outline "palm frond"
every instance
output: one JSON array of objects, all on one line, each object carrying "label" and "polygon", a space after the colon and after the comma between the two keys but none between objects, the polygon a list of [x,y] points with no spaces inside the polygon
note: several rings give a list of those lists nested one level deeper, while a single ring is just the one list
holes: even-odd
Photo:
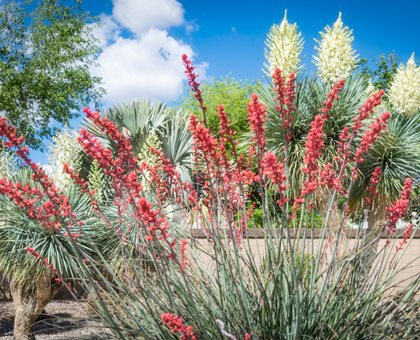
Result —
[{"label": "palm frond", "polygon": [[[171,161],[178,169],[184,179],[188,179],[191,166],[191,135],[189,131],[185,113],[181,110],[177,111],[158,101],[137,100],[115,106],[107,110],[104,115],[116,124],[120,129],[130,140],[133,147],[133,151],[135,155],[139,154],[145,144],[147,139],[152,133],[156,133],[159,139],[165,157]],[[106,134],[98,129],[92,122],[86,120],[82,123],[86,129],[101,140],[106,146],[110,147],[116,151],[117,146],[109,138]]]}]

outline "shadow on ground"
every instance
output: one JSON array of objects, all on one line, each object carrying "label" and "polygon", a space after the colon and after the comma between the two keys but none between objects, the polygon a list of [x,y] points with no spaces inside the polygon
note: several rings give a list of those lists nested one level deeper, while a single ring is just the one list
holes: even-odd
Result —
[{"label": "shadow on ground", "polygon": [[[71,340],[82,339],[105,339],[109,338],[109,334],[105,330],[98,322],[91,319],[92,318],[85,317],[84,313],[74,310],[74,306],[70,306],[73,308],[72,313],[65,312],[67,305],[64,304],[59,306],[63,309],[63,311],[43,313],[32,327],[36,339],[67,339]],[[10,303],[5,305],[4,302],[0,308],[0,340],[13,339],[13,328],[14,318]],[[54,309],[57,309],[57,305]]]}]

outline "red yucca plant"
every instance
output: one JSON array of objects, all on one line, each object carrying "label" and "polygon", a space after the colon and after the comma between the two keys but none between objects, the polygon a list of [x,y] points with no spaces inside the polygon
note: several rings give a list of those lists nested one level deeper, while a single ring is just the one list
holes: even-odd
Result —
[{"label": "red yucca plant", "polygon": [[[311,124],[305,147],[304,162],[301,167],[305,180],[297,196],[291,196],[287,160],[289,134],[285,134],[285,162],[281,162],[267,147],[265,131],[267,112],[256,93],[252,95],[248,106],[249,120],[252,142],[247,154],[239,153],[227,113],[219,106],[219,138],[213,137],[206,124],[206,108],[191,61],[184,54],[183,59],[189,83],[203,113],[203,122],[193,115],[189,118],[193,142],[195,183],[184,182],[175,168],[156,147],[149,149],[155,162],[149,163],[133,154],[130,142],[112,121],[88,109],[84,110],[86,117],[118,146],[115,153],[86,130],[80,130],[78,141],[87,155],[96,160],[111,184],[113,197],[109,204],[98,204],[86,181],[69,167],[64,168],[77,186],[77,195],[89,199],[92,209],[86,222],[77,214],[65,193],[59,191],[39,166],[30,160],[22,137],[16,137],[16,130],[8,125],[4,116],[0,121],[0,135],[6,138],[4,145],[13,150],[30,168],[39,187],[23,186],[5,179],[0,181],[0,192],[52,235],[67,235],[77,264],[74,277],[64,277],[56,267],[49,268],[60,282],[66,283],[70,278],[90,292],[90,302],[105,325],[119,338],[242,339],[298,339],[302,338],[337,339],[402,337],[411,338],[417,333],[419,305],[414,298],[418,292],[420,276],[416,275],[400,286],[397,274],[403,269],[399,264],[407,243],[413,235],[413,225],[405,231],[402,240],[396,240],[395,222],[407,211],[412,187],[412,179],[406,179],[401,198],[389,208],[389,220],[383,223],[381,232],[387,233],[388,239],[378,245],[380,234],[366,235],[360,230],[352,233],[346,230],[348,195],[364,155],[386,127],[391,113],[385,112],[362,131],[363,125],[380,102],[383,90],[373,94],[360,109],[353,126],[345,128],[340,135],[339,158],[321,167],[318,161],[323,151],[323,127],[330,118],[329,113],[346,82],[340,81],[332,87],[320,111]],[[277,96],[274,100],[284,129],[289,129],[293,123],[296,94],[296,75],[283,75],[277,68],[273,75],[273,84]],[[328,204],[319,235],[313,229],[315,195],[321,187],[329,193]],[[251,233],[253,210],[257,203],[263,210],[262,240],[253,239]],[[331,229],[329,219],[338,199],[344,201],[340,221]],[[49,266],[49,256],[35,247],[29,247],[27,256],[40,259],[39,264]],[[189,215],[192,223],[180,222],[167,209]],[[372,178],[369,190],[374,196],[378,176],[378,172]],[[351,166],[353,176],[345,179],[344,169]]]}]

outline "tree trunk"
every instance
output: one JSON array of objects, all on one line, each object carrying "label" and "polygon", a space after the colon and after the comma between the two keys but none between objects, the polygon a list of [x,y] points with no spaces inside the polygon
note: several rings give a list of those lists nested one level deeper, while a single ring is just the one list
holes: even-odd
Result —
[{"label": "tree trunk", "polygon": [[11,299],[9,286],[7,282],[5,277],[0,273],[0,300],[6,300],[6,301]]},{"label": "tree trunk", "polygon": [[31,330],[32,324],[36,321],[46,305],[53,297],[58,290],[51,285],[52,278],[47,275],[42,275],[23,283],[11,280],[10,289],[15,306],[14,334],[15,340],[24,340],[35,339],[35,337]]}]

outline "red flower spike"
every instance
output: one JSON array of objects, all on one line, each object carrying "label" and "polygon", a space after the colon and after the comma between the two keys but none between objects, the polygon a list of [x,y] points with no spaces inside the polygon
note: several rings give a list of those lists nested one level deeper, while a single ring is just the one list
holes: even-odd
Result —
[{"label": "red flower spike", "polygon": [[126,168],[130,170],[137,168],[137,159],[132,152],[132,146],[130,140],[124,136],[118,129],[117,125],[106,117],[101,117],[99,113],[92,111],[87,108],[84,108],[83,111],[86,115],[87,119],[91,120],[100,130],[104,132],[117,144],[118,148],[118,155],[115,165]]},{"label": "red flower spike", "polygon": [[303,171],[307,176],[301,190],[301,198],[295,199],[293,209],[297,210],[299,204],[303,202],[305,196],[313,193],[319,187],[318,172],[318,161],[324,149],[324,134],[323,130],[325,123],[329,117],[328,114],[331,110],[334,104],[338,99],[340,94],[346,82],[343,79],[335,84],[327,96],[327,98],[324,102],[324,106],[320,111],[322,112],[316,116],[310,125],[310,129],[307,138],[306,137]]},{"label": "red flower spike", "polygon": [[[359,131],[362,127],[363,121],[373,114],[376,107],[381,103],[381,99],[384,94],[383,89],[377,92],[372,94],[359,109],[359,113],[357,117],[355,117],[353,126],[351,128],[351,134],[346,126],[339,135],[338,150],[339,156],[336,160],[341,159],[341,164],[340,168],[346,168],[350,161],[351,157],[350,150],[350,146],[357,136]],[[356,177],[356,168],[353,171],[353,176]],[[358,160],[362,161],[362,157]],[[355,167],[357,167],[357,162]]]},{"label": "red flower spike", "polygon": [[259,101],[258,94],[252,94],[250,103],[248,105],[248,119],[251,131],[254,133],[253,140],[257,145],[260,153],[264,152],[266,144],[265,135],[265,130],[264,125],[267,120],[267,116],[266,107]]},{"label": "red flower spike", "polygon": [[378,139],[382,131],[384,131],[387,127],[387,122],[392,115],[388,112],[384,112],[381,117],[376,119],[370,126],[369,128],[362,137],[361,141],[356,151],[354,158],[355,165],[355,169],[353,170],[353,174],[355,174],[356,166],[364,161],[363,157],[367,152],[372,144],[374,144]]},{"label": "red flower spike", "polygon": [[382,171],[381,167],[376,167],[372,173],[367,190],[368,193],[365,199],[366,205],[369,207],[371,207],[373,199],[377,194],[377,186],[380,180],[381,175]]},{"label": "red flower spike", "polygon": [[404,245],[408,243],[408,241],[411,237],[414,230],[414,224],[410,223],[406,229],[403,235],[403,239],[399,242],[398,246],[396,246],[396,252],[398,252],[403,249]]},{"label": "red flower spike", "polygon": [[381,99],[384,94],[384,90],[381,90],[371,95],[366,101],[359,109],[359,113],[357,117],[355,118],[353,127],[352,128],[354,136],[354,138],[357,134],[357,131],[361,129],[363,120],[364,120],[369,117],[373,113],[375,108],[381,103]]},{"label": "red flower spike", "polygon": [[272,183],[276,185],[281,195],[282,199],[278,202],[281,206],[285,203],[284,199],[285,195],[285,192],[287,188],[285,184],[286,178],[284,169],[284,165],[278,161],[277,157],[273,153],[269,152],[264,155],[262,166],[264,176],[265,175],[270,179]]},{"label": "red flower spike", "polygon": [[296,75],[292,72],[288,77],[287,81],[278,68],[277,67],[274,71],[272,76],[274,85],[274,89],[277,95],[275,99],[276,103],[276,110],[280,113],[280,117],[282,122],[282,126],[286,133],[286,140],[289,141],[292,139],[291,128],[293,120],[292,112],[296,110],[295,103],[294,105],[296,94],[296,83],[295,85]]},{"label": "red flower spike", "polygon": [[324,102],[324,106],[321,110],[321,114],[316,115],[310,126],[310,130],[307,137],[305,145],[304,167],[302,172],[306,173],[311,180],[315,176],[318,169],[317,162],[323,151],[324,145],[323,134],[324,136],[323,128],[328,118],[327,114],[332,108],[345,83],[343,80],[335,84],[330,92],[327,96],[327,100]]},{"label": "red flower spike", "polygon": [[194,95],[194,96],[198,102],[199,106],[203,113],[204,117],[204,122],[207,127],[206,117],[206,113],[207,109],[204,103],[203,97],[202,96],[202,92],[199,87],[200,83],[196,81],[198,74],[194,73],[194,67],[192,66],[192,62],[185,53],[182,55],[182,59],[185,69],[185,73],[188,79],[188,83]]},{"label": "red flower spike", "polygon": [[42,265],[48,268],[55,276],[54,281],[59,284],[64,283],[64,282],[63,278],[58,275],[57,274],[57,269],[50,264],[48,258],[43,258],[34,248],[27,246],[25,249],[26,252],[37,259],[38,260],[40,260]]},{"label": "red flower spike", "polygon": [[195,335],[193,327],[191,326],[184,325],[183,319],[180,317],[174,314],[170,313],[165,313],[161,315],[161,319],[164,324],[169,328],[172,333],[178,335],[181,340],[197,340],[197,336]]},{"label": "red flower spike", "polygon": [[181,262],[181,267],[185,272],[185,268],[186,270],[188,263],[187,265],[186,251],[187,245],[187,241],[183,239],[184,240],[181,240],[180,248]]},{"label": "red flower spike", "polygon": [[190,115],[190,125],[189,130],[191,131],[193,138],[194,149],[200,152],[204,158],[210,161],[218,159],[217,144],[216,138],[211,134],[209,129],[205,127],[200,123],[195,115]]},{"label": "red flower spike", "polygon": [[411,178],[406,178],[400,197],[397,201],[393,203],[391,207],[388,208],[388,219],[386,227],[389,232],[394,232],[395,230],[397,221],[405,215],[408,210],[409,202],[410,202],[412,185],[413,181]]},{"label": "red flower spike", "polygon": [[[48,177],[43,169],[29,158],[29,152],[27,147],[23,147],[24,140],[23,136],[16,137],[17,131],[15,127],[8,125],[7,121],[5,117],[0,117],[0,137],[6,137],[6,141],[2,144],[11,149],[16,149],[15,152],[33,171],[32,178],[42,186],[44,193],[42,194],[37,193],[37,198],[30,198],[29,186],[23,191],[20,183],[11,183],[4,179],[0,184],[0,193],[9,197],[17,205],[25,208],[29,218],[38,220],[45,227],[51,230],[59,228],[60,224],[57,220],[63,217],[69,217],[73,218],[73,213],[70,206],[68,197],[60,193],[58,188],[54,184],[52,180]],[[35,207],[35,204],[46,196],[48,201],[43,203],[40,207]],[[55,220],[49,220],[54,216]],[[7,188],[8,184],[11,187]]]},{"label": "red flower spike", "polygon": [[336,176],[336,171],[331,163],[327,163],[320,172],[320,180],[319,184],[327,186],[328,188],[337,190],[341,195],[345,195],[345,192],[343,188],[340,180]]},{"label": "red flower spike", "polygon": [[338,100],[340,92],[341,92],[345,84],[345,80],[339,80],[333,87],[327,95],[327,99],[324,102],[324,106],[321,110],[321,113],[326,114],[331,111],[333,107],[335,102]]}]

